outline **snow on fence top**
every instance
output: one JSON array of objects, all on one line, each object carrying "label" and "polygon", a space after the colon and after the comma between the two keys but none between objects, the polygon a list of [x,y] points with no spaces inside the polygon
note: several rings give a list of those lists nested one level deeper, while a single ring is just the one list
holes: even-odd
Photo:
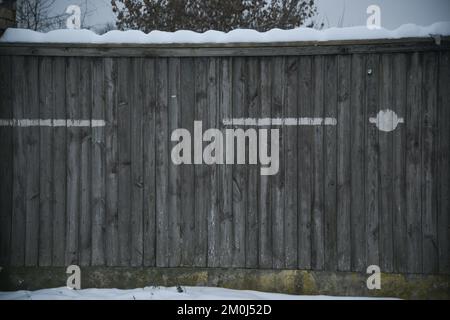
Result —
[{"label": "snow on fence top", "polygon": [[99,35],[89,30],[57,30],[46,33],[35,32],[31,30],[10,28],[4,34],[0,41],[4,43],[59,43],[126,44],[163,44],[186,43],[247,43],[317,41],[348,40],[417,38],[428,37],[432,35],[450,36],[450,22],[439,22],[427,27],[418,26],[413,24],[406,24],[395,30],[379,29],[370,29],[365,26],[342,28],[331,28],[323,30],[318,30],[310,28],[299,28],[288,30],[275,29],[265,32],[259,32],[255,30],[237,29],[226,33],[212,30],[204,33],[197,33],[192,31],[182,30],[174,32],[153,31],[147,34],[140,31],[111,31],[103,35]]}]

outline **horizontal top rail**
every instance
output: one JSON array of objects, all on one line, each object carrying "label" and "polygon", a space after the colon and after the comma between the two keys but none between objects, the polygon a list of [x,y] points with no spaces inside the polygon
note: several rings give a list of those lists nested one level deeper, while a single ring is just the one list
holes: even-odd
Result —
[{"label": "horizontal top rail", "polygon": [[362,40],[349,40],[327,41],[252,43],[226,43],[146,44],[99,44],[77,43],[0,43],[0,55],[27,56],[79,56],[102,57],[175,57],[210,56],[281,56],[304,55],[324,55],[370,53],[439,51],[450,51],[450,37],[434,38],[423,38],[384,39]]}]

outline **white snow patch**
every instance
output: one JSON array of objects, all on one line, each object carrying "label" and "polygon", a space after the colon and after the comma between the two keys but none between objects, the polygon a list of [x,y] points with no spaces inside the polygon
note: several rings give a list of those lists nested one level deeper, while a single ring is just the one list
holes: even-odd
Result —
[{"label": "white snow patch", "polygon": [[10,28],[6,30],[0,41],[4,43],[12,43],[16,42],[27,43],[81,43],[104,44],[108,43],[139,44],[205,43],[237,43],[256,42],[260,43],[271,42],[318,41],[374,39],[394,39],[420,37],[429,37],[433,35],[450,36],[450,22],[438,22],[426,27],[409,24],[403,25],[396,30],[378,29],[371,30],[365,26],[342,28],[332,28],[321,30],[310,28],[297,28],[289,30],[273,29],[266,32],[259,32],[255,30],[241,29],[233,30],[227,33],[212,30],[202,33],[184,30],[173,32],[153,31],[147,34],[143,32],[134,30],[126,31],[111,31],[103,35],[99,35],[89,30],[56,30],[45,33],[36,32],[31,30]]},{"label": "white snow patch", "polygon": [[183,292],[179,293],[176,287],[149,287],[138,289],[127,290],[111,289],[95,289],[73,290],[65,288],[58,288],[33,291],[0,292],[0,300],[364,300],[381,299],[379,298],[357,297],[314,296],[288,295],[284,294],[268,293],[253,291],[234,290],[221,288],[203,287],[182,287]]}]

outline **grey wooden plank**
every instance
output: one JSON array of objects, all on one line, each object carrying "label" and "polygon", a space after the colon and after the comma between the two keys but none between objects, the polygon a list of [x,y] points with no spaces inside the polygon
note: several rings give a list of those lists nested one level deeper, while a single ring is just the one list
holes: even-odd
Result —
[{"label": "grey wooden plank", "polygon": [[[39,170],[40,136],[38,127],[24,128],[26,155],[26,170],[24,174],[26,175],[25,181],[26,197],[26,213],[25,256],[25,266],[35,266],[38,264],[39,236],[39,203],[40,183]],[[35,119],[39,119],[39,91],[38,85],[39,81],[38,72],[38,57],[30,57],[25,60],[26,75],[25,88],[23,93],[25,97],[26,102],[23,107],[25,118]]]},{"label": "grey wooden plank", "polygon": [[118,110],[117,114],[118,128],[118,198],[118,221],[119,243],[119,266],[129,266],[131,257],[131,192],[131,184],[132,180],[131,173],[131,111],[133,107],[133,103],[131,90],[134,88],[134,81],[131,69],[131,59],[125,58],[118,60]]},{"label": "grey wooden plank", "polygon": [[436,44],[434,39],[428,37],[424,38],[343,40],[331,41],[274,42],[270,43],[214,43],[194,44],[190,43],[172,44],[90,44],[46,44],[10,43],[0,44],[0,55],[12,55],[17,54],[22,55],[75,56],[122,57],[190,57],[201,56],[205,57],[244,56],[273,56],[288,55],[299,56],[349,54],[358,54],[380,52],[409,52],[440,51],[449,50],[449,37],[443,37],[440,45]]},{"label": "grey wooden plank", "polygon": [[[406,201],[406,182],[405,178],[406,148],[406,125],[401,125],[392,133],[393,137],[393,170],[392,174],[393,184],[393,219],[394,265],[394,272],[407,272],[407,260],[406,253],[407,240]],[[407,58],[405,54],[396,54],[394,57],[392,74],[393,80],[393,88],[395,88],[393,95],[392,110],[400,117],[406,118],[406,98],[407,70],[406,62]]]},{"label": "grey wooden plank", "polygon": [[377,127],[369,122],[368,117],[375,117],[379,111],[379,90],[380,76],[379,55],[368,55],[366,62],[366,74],[365,78],[366,88],[366,96],[365,104],[366,108],[365,131],[365,149],[365,200],[366,222],[366,233],[367,241],[366,245],[367,265],[379,265],[380,261],[380,253],[379,242],[380,238],[379,231],[379,164],[380,152],[378,135],[379,131]]},{"label": "grey wooden plank", "polygon": [[[80,201],[80,176],[81,170],[80,166],[81,154],[81,133],[80,128],[74,127],[67,128],[67,175],[66,179],[67,185],[66,189],[67,195],[66,206],[67,204],[66,229],[66,236],[65,265],[79,264],[79,223]],[[66,61],[66,97],[67,119],[81,119],[81,111],[79,107],[80,65],[80,59],[74,58],[68,58]]]},{"label": "grey wooden plank", "polygon": [[439,268],[439,272],[449,274],[450,272],[450,233],[449,222],[450,202],[450,139],[450,110],[448,106],[450,103],[450,73],[445,71],[450,69],[450,54],[448,52],[439,54],[439,77],[438,81],[439,91],[438,99],[439,117],[439,156],[438,160],[439,176],[439,205],[438,218]]},{"label": "grey wooden plank", "polygon": [[[169,209],[168,212],[169,234],[169,267],[175,267],[181,265],[181,236],[180,232],[181,216],[181,171],[180,166],[174,165],[170,159],[169,161],[168,176],[168,202]],[[182,113],[180,99],[181,101],[180,90],[180,58],[173,58],[168,60],[168,87],[168,117],[169,135],[175,130],[182,127],[181,122]],[[169,143],[169,153],[172,147],[176,143]]]},{"label": "grey wooden plank", "polygon": [[168,266],[169,245],[168,236],[168,220],[167,216],[168,200],[168,168],[170,159],[168,157],[168,141],[169,137],[168,128],[168,63],[167,59],[160,59],[156,61],[155,68],[156,94],[156,107],[155,124],[156,138],[155,142],[156,146],[155,150],[156,156],[156,247],[156,267],[163,267]]},{"label": "grey wooden plank", "polygon": [[[221,165],[219,169],[219,194],[221,195],[219,205],[220,235],[220,267],[231,267],[232,263],[233,246],[232,199],[232,165]],[[219,85],[220,89],[219,106],[219,119],[232,118],[232,62],[231,58],[220,58],[219,61],[220,74]],[[227,128],[222,125],[220,127],[222,131],[223,136]]]},{"label": "grey wooden plank", "polygon": [[[25,207],[26,185],[25,177],[26,165],[25,132],[20,128],[17,127],[13,129],[13,205],[11,233],[11,266],[23,266],[25,262],[25,233],[26,211]],[[13,107],[12,114],[14,119],[24,119],[24,105],[26,103],[26,95],[23,94],[25,89],[26,84],[25,80],[27,75],[25,67],[25,57],[12,57],[11,61],[12,71],[12,103]]]},{"label": "grey wooden plank", "polygon": [[421,123],[421,140],[422,148],[421,152],[422,172],[421,194],[422,198],[422,210],[421,214],[422,234],[423,266],[423,273],[430,274],[436,274],[439,269],[438,247],[437,214],[438,195],[437,182],[438,173],[437,169],[437,136],[438,132],[437,113],[438,69],[439,57],[437,53],[430,52],[424,55],[423,68],[422,105],[420,111],[422,116]]},{"label": "grey wooden plank", "polygon": [[[66,234],[66,191],[67,185],[66,176],[67,154],[67,130],[64,126],[52,129],[54,149],[53,156],[54,161],[53,170],[53,181],[52,190],[53,196],[52,201],[53,219],[52,262],[53,266],[65,266]],[[57,119],[66,119],[66,63],[65,58],[55,57],[52,61],[53,69],[52,86],[53,116]]]},{"label": "grey wooden plank", "polygon": [[[279,173],[271,178],[271,203],[272,217],[273,269],[281,269],[285,267],[285,243],[284,235],[285,231],[284,226],[284,199],[285,191],[284,184],[286,172],[285,163],[285,145],[282,127],[276,127],[280,130],[279,139]],[[282,118],[285,105],[286,93],[285,95],[286,79],[285,69],[286,63],[286,57],[276,57],[273,59],[272,86],[272,108],[271,113],[273,118]]]},{"label": "grey wooden plank", "polygon": [[155,89],[155,59],[145,59],[143,67],[144,94],[143,96],[144,102],[143,129],[144,151],[144,200],[143,205],[144,217],[143,221],[144,225],[144,266],[155,266],[156,259],[155,255],[156,237],[155,208],[156,202],[155,167],[156,169],[155,143],[156,139],[155,124],[156,94]]},{"label": "grey wooden plank", "polygon": [[[298,172],[298,130],[302,130],[297,127],[286,126],[282,128],[283,139],[285,156],[284,161],[284,184],[285,188],[284,207],[284,223],[285,267],[289,269],[296,269],[298,265],[298,251],[297,247],[298,243]],[[286,59],[285,73],[286,72],[285,100],[283,116],[287,118],[298,117],[298,96],[299,62],[298,57],[290,57]]]},{"label": "grey wooden plank", "polygon": [[142,73],[143,75],[143,58],[132,59],[132,74],[131,74],[133,86],[131,92],[131,106],[130,110],[131,126],[131,143],[130,150],[131,154],[130,158],[131,164],[131,209],[130,213],[131,233],[130,241],[131,257],[131,266],[141,266],[143,263],[143,198],[144,183],[143,178],[143,123],[143,105],[144,87]]},{"label": "grey wooden plank", "polygon": [[[195,182],[194,165],[183,165],[181,168],[181,213],[182,217],[181,221],[182,253],[181,264],[184,266],[192,266],[194,263],[195,250],[194,246],[195,242],[195,201]],[[186,128],[192,135],[194,131],[195,109],[195,64],[194,59],[188,58],[186,59],[181,59],[181,63],[180,67],[181,73],[180,83],[181,97],[181,102],[182,128]],[[191,154],[192,159],[193,161],[193,154]]]},{"label": "grey wooden plank", "polygon": [[[259,200],[259,218],[259,268],[272,268],[273,263],[272,246],[272,231],[271,208],[271,176],[260,176],[259,188],[258,192]],[[273,67],[271,58],[260,58],[260,81],[261,103],[259,116],[263,118],[271,118],[272,92],[272,73]],[[269,129],[268,136],[268,141],[270,141],[271,136]],[[268,147],[268,152],[271,152],[270,147]]]},{"label": "grey wooden plank", "polygon": [[[329,271],[337,271],[337,190],[337,130],[336,126],[326,126],[324,129],[324,184],[324,243],[325,249],[324,268]],[[327,56],[324,62],[324,109],[324,117],[328,117],[337,118],[338,86],[337,56]]]},{"label": "grey wooden plank", "polygon": [[[380,176],[379,185],[379,234],[380,246],[379,250],[380,254],[380,268],[385,272],[393,272],[393,211],[393,164],[393,143],[394,135],[390,132],[385,132],[379,131],[379,146],[380,150],[379,159],[379,172]],[[393,79],[392,70],[393,56],[389,54],[381,55],[380,66],[379,109],[392,109],[393,101]]]},{"label": "grey wooden plank", "polygon": [[106,222],[105,239],[106,243],[105,252],[106,266],[114,266],[118,265],[119,257],[118,211],[118,130],[118,100],[117,93],[118,79],[117,60],[106,58],[104,62],[105,96],[105,119],[106,123],[105,132],[105,198]]},{"label": "grey wooden plank", "polygon": [[[248,268],[256,268],[258,265],[258,257],[259,253],[258,242],[258,208],[259,210],[258,196],[260,169],[258,165],[246,165],[247,182],[247,186],[246,231],[246,246],[245,250],[246,254],[246,259],[245,266]],[[247,108],[246,116],[250,118],[256,118],[260,117],[260,65],[259,58],[254,57],[246,59],[246,71],[247,75],[246,84]]]},{"label": "grey wooden plank", "polygon": [[[313,194],[311,230],[312,244],[311,265],[314,270],[324,270],[325,251],[324,232],[324,170],[324,128],[320,126],[314,127],[313,144],[313,165],[312,170],[313,188]],[[313,110],[313,117],[324,117],[324,67],[324,56],[318,56],[313,58],[313,88],[312,92],[314,101]]]},{"label": "grey wooden plank", "polygon": [[351,158],[351,131],[352,125],[351,118],[352,114],[351,103],[351,57],[341,55],[337,57],[338,79],[337,114],[337,209],[337,269],[340,271],[351,271],[351,221],[351,177],[352,173]]},{"label": "grey wooden plank", "polygon": [[[298,152],[299,156],[298,163],[298,208],[299,212],[298,223],[298,268],[303,269],[311,269],[311,248],[312,198],[312,170],[313,162],[312,158],[314,141],[313,136],[314,132],[314,128],[307,127],[298,129]],[[299,74],[298,113],[300,117],[308,117],[313,116],[313,100],[311,92],[313,88],[312,57],[300,57],[299,68]]]},{"label": "grey wooden plank", "polygon": [[406,139],[406,195],[407,217],[407,252],[408,272],[417,273],[422,272],[422,252],[421,219],[421,140],[421,103],[422,79],[422,54],[416,53],[408,57],[407,74],[407,99],[406,124],[407,128]]},{"label": "grey wooden plank", "polygon": [[[246,223],[247,183],[245,165],[241,165],[237,164],[237,154],[234,155],[235,161],[232,169],[233,183],[233,187],[232,191],[233,197],[233,228],[234,232],[233,243],[233,256],[232,267],[245,267],[245,235]],[[232,113],[234,118],[238,118],[245,117],[247,108],[247,99],[245,89],[245,84],[248,78],[245,72],[245,68],[246,62],[244,58],[237,57],[232,59],[232,74],[233,88],[232,97],[233,109]],[[238,127],[234,127],[234,129],[238,129]],[[248,144],[246,141],[246,147]]]},{"label": "grey wooden plank", "polygon": [[[91,147],[92,163],[92,173],[91,177],[92,181],[92,256],[92,265],[97,266],[105,265],[105,248],[106,244],[105,240],[106,220],[106,207],[105,175],[106,171],[105,162],[105,127],[96,127],[92,129],[92,143]],[[92,63],[92,120],[105,120],[106,99],[105,63],[103,59],[94,59]],[[111,107],[109,104],[107,107]]]},{"label": "grey wooden plank", "polygon": [[[91,175],[91,162],[92,140],[92,129],[89,127],[82,127],[80,130],[81,140],[80,161],[78,164],[80,167],[80,186],[81,190],[80,197],[80,226],[79,231],[80,251],[79,262],[81,266],[88,266],[91,264],[92,246],[92,237],[91,192],[92,184]],[[80,67],[80,87],[78,99],[78,108],[80,108],[80,119],[91,120],[92,92],[92,58],[81,58]]]},{"label": "grey wooden plank", "polygon": [[[201,158],[203,154],[203,149],[199,151],[201,159],[194,159],[195,165],[194,169],[195,189],[194,201],[195,205],[194,214],[194,258],[193,265],[199,267],[205,267],[207,260],[207,223],[209,206],[211,202],[211,196],[210,192],[211,188],[210,182],[211,166],[200,164],[203,162]],[[206,58],[198,58],[194,60],[195,80],[195,104],[194,117],[196,121],[201,121],[204,126],[204,130],[208,129],[207,125],[209,116],[209,110],[210,106],[207,105],[208,62]]]},{"label": "grey wooden plank", "polygon": [[[208,205],[207,232],[208,236],[208,248],[207,267],[220,267],[220,221],[219,202],[222,196],[219,192],[219,182],[220,170],[219,168],[224,166],[224,164],[215,164],[211,169],[209,174],[210,196],[210,201]],[[220,98],[220,59],[214,58],[208,58],[208,69],[207,98],[208,118],[206,124],[206,128],[214,128],[219,129],[221,124],[219,100]]]},{"label": "grey wooden plank", "polygon": [[[13,174],[14,170],[13,165],[13,128],[9,127],[0,127],[0,144],[2,147],[0,151],[0,181],[3,181],[0,185],[0,265],[5,266],[10,265],[11,259],[11,238],[12,216],[13,210],[12,206]],[[2,97],[0,100],[0,119],[13,119],[13,102],[12,89],[13,85],[12,70],[12,59],[10,56],[0,57],[0,92],[2,92]]]},{"label": "grey wooden plank", "polygon": [[352,169],[351,182],[351,244],[352,256],[351,263],[352,271],[365,271],[366,267],[366,243],[365,212],[364,203],[365,199],[364,170],[364,151],[365,131],[366,117],[364,105],[365,87],[362,80],[365,76],[366,72],[365,65],[365,56],[361,55],[353,55],[351,73],[352,80],[351,85],[352,89],[351,96],[351,108],[352,112],[351,117],[351,165]]},{"label": "grey wooden plank", "polygon": [[[39,203],[40,207],[39,222],[39,266],[50,266],[52,263],[52,237],[53,233],[52,229],[53,213],[52,203],[53,201],[53,186],[54,182],[53,175],[54,152],[52,127],[42,127],[39,129],[40,139],[40,157],[39,161],[40,179],[40,184]],[[44,58],[39,58],[39,119],[53,119],[54,110],[52,90],[53,79],[52,58]]]}]

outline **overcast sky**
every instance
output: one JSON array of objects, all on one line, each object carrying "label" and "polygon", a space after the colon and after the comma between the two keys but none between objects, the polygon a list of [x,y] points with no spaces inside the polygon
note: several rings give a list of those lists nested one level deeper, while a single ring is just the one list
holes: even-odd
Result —
[{"label": "overcast sky", "polygon": [[[394,29],[403,24],[410,23],[426,26],[438,21],[450,21],[450,0],[316,0],[319,14],[317,18],[321,21],[325,23],[325,27],[338,27],[341,20],[343,27],[361,25],[365,25],[368,16],[366,12],[368,6],[375,4],[381,8],[381,22],[383,27],[389,29]],[[100,26],[116,20],[111,8],[110,0],[88,0],[88,8],[90,12],[86,19],[86,25],[93,26]],[[84,9],[86,0],[63,0],[55,2],[55,13],[62,13],[69,4],[79,4]]]}]

